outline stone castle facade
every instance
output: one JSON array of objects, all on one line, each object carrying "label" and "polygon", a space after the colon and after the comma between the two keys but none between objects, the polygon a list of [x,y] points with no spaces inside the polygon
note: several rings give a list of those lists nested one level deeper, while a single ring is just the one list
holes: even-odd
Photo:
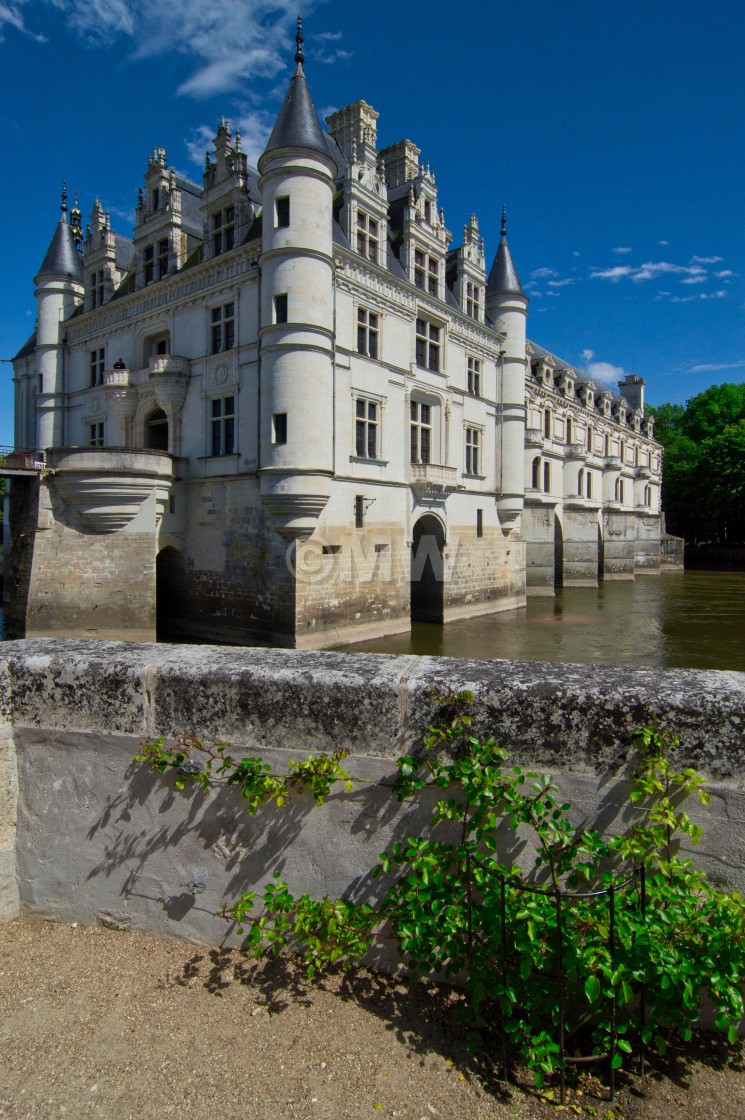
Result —
[{"label": "stone castle facade", "polygon": [[16,453],[5,465],[10,476],[9,634],[73,634],[152,639],[158,633],[214,640],[314,646],[402,631],[415,619],[444,621],[524,606],[526,595],[660,570],[660,449],[643,406],[644,381],[630,376],[613,393],[525,338],[528,303],[507,243],[505,226],[489,272],[477,220],[472,214],[457,248],[447,228],[434,176],[409,139],[379,149],[376,112],[362,100],[333,114],[322,132],[305,76],[300,36],[295,73],[264,153],[253,169],[225,121],[220,123],[200,186],[175,174],[160,148],[149,158],[131,240],[117,235],[97,200],[84,236],[78,209],[63,212],[36,281],[37,330],[15,359]]}]

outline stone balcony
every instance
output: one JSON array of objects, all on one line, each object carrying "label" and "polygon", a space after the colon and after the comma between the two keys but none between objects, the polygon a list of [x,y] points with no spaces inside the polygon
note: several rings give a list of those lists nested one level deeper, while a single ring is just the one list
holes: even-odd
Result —
[{"label": "stone balcony", "polygon": [[148,364],[150,377],[173,374],[188,377],[190,372],[190,363],[187,357],[173,354],[159,355],[150,356]]},{"label": "stone balcony", "polygon": [[642,480],[648,480],[652,477],[651,470],[649,466],[639,466],[635,469],[634,474],[635,478]]},{"label": "stone balcony", "polygon": [[131,383],[130,378],[130,370],[126,368],[113,368],[104,371],[103,378],[103,385],[118,388],[125,387],[129,387]]},{"label": "stone balcony", "polygon": [[525,433],[525,446],[529,448],[543,448],[544,434],[542,429],[538,428],[526,428]]},{"label": "stone balcony", "polygon": [[567,445],[565,455],[568,460],[582,461],[586,461],[588,453],[584,444],[578,442]]},{"label": "stone balcony", "polygon": [[619,456],[605,456],[603,460],[603,470],[608,471],[618,471],[622,470],[623,465]]},{"label": "stone balcony", "polygon": [[457,468],[439,464],[425,463],[412,463],[410,467],[410,478],[412,483],[438,484],[455,488],[457,481]]}]

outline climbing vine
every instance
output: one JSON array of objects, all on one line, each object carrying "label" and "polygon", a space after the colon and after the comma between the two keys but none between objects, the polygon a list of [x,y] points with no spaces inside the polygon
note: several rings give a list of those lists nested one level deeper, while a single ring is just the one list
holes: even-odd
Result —
[{"label": "climbing vine", "polygon": [[[734,1042],[742,1018],[745,977],[745,904],[739,894],[720,891],[679,850],[682,835],[695,846],[702,834],[685,809],[691,796],[709,802],[697,771],[673,767],[678,737],[652,724],[634,734],[635,762],[628,793],[635,818],[625,831],[612,837],[574,825],[571,805],[563,800],[552,777],[509,765],[508,752],[489,737],[483,741],[472,733],[472,694],[448,692],[435,697],[440,708],[421,751],[398,759],[395,793],[400,802],[427,795],[435,800],[426,833],[393,843],[371,871],[381,882],[377,902],[295,896],[278,871],[260,891],[247,891],[221,911],[256,955],[303,949],[309,977],[324,967],[358,960],[380,939],[393,940],[411,975],[426,973],[455,978],[464,983],[473,1044],[478,1047],[496,1020],[504,1038],[532,1069],[536,1084],[566,1068],[575,1053],[607,1057],[614,1069],[644,1046],[665,1050],[671,1030],[689,1039],[705,994],[715,1008],[716,1023]],[[178,788],[194,783],[209,791],[222,782],[239,788],[251,814],[270,801],[281,807],[293,792],[309,791],[320,806],[338,781],[350,790],[354,779],[343,764],[347,751],[313,755],[277,776],[260,758],[234,760],[226,745],[184,737],[167,749],[161,739],[146,742],[136,759],[162,772],[174,769]],[[504,857],[516,835],[533,837],[534,861],[527,869]]]}]

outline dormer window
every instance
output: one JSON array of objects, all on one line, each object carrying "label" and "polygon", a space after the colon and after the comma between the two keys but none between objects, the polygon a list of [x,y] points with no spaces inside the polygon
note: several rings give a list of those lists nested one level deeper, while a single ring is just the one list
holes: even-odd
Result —
[{"label": "dormer window", "polygon": [[159,188],[154,188],[151,193],[151,202],[153,213],[159,209],[160,201],[160,192]]},{"label": "dormer window", "polygon": [[144,254],[144,281],[146,285],[152,283],[154,279],[154,269],[155,265],[154,256],[154,245],[149,245],[145,247]]},{"label": "dormer window", "polygon": [[466,314],[476,320],[480,320],[480,289],[477,284],[467,281],[466,286]]},{"label": "dormer window", "polygon": [[379,222],[362,211],[357,211],[357,250],[360,255],[375,263],[378,261]]},{"label": "dormer window", "polygon": [[169,247],[167,239],[163,239],[158,242],[158,278],[162,279],[168,274],[168,255]]},{"label": "dormer window", "polygon": [[414,282],[416,287],[423,291],[427,291],[437,298],[439,291],[439,262],[436,258],[416,249],[414,253]]},{"label": "dormer window", "polygon": [[213,245],[213,252],[215,256],[220,255],[234,248],[234,230],[235,216],[234,207],[230,206],[220,210],[213,214],[213,229],[212,233]]},{"label": "dormer window", "polygon": [[546,366],[544,369],[543,376],[544,384],[548,386],[553,386],[553,376],[550,367]]},{"label": "dormer window", "polygon": [[431,225],[431,203],[429,200],[425,200],[424,205],[424,221]]}]

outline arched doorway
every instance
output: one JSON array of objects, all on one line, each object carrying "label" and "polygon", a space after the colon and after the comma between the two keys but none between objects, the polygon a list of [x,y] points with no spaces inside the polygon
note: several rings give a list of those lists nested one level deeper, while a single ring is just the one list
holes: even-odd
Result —
[{"label": "arched doorway", "polygon": [[156,558],[156,638],[160,641],[167,640],[183,632],[186,601],[185,565],[183,555],[176,548],[169,546],[160,551]]},{"label": "arched doorway", "polygon": [[444,573],[443,554],[445,542],[444,527],[438,518],[428,513],[416,522],[413,529],[411,567],[411,621],[432,622],[442,624],[444,617]]},{"label": "arched doorway", "polygon": [[554,515],[554,588],[563,588],[564,539],[563,534],[563,529],[560,518],[555,512]]},{"label": "arched doorway", "polygon": [[146,447],[153,450],[168,451],[169,435],[169,428],[167,414],[161,409],[157,409],[148,416],[145,423]]}]

